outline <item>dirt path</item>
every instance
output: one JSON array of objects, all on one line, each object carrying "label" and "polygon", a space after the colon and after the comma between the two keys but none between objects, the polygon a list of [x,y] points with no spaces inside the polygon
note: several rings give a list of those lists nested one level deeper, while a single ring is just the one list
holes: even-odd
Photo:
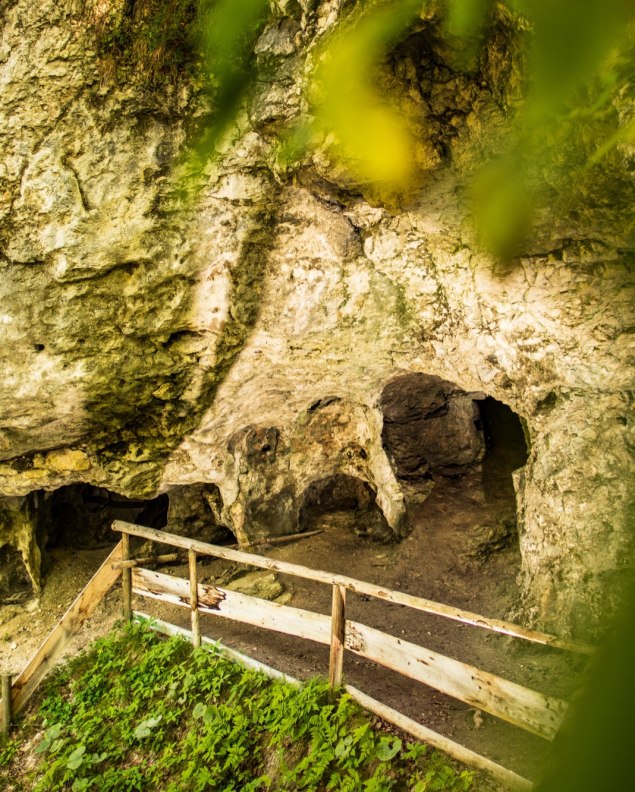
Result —
[{"label": "dirt path", "polygon": [[[519,556],[512,530],[513,506],[509,481],[492,488],[491,477],[485,487],[480,470],[458,479],[440,479],[428,499],[413,510],[414,529],[409,537],[397,545],[380,545],[361,539],[352,531],[350,515],[324,515],[321,534],[288,545],[267,549],[267,554],[277,558],[366,580],[501,619],[516,605]],[[349,595],[346,616],[550,694],[568,698],[580,664],[566,654],[516,641],[402,607],[357,595]],[[527,777],[535,777],[549,744],[485,714],[481,722],[470,707],[346,652],[344,667],[346,681],[406,714]],[[0,668],[16,672],[22,667],[106,555],[109,549],[88,551],[56,550],[53,554],[53,565],[45,586],[40,609],[32,612],[15,606],[0,609]],[[274,667],[301,678],[328,673],[328,647],[204,615],[201,628],[207,634]],[[117,589],[109,595],[67,650],[72,653],[91,639],[106,632],[120,615],[120,595]],[[282,576],[281,581],[292,593],[292,606],[330,613],[330,587]],[[145,600],[134,603],[137,609],[188,627],[189,612]],[[202,578],[210,582],[221,576],[229,564],[219,560],[203,563]],[[186,567],[173,567],[172,574],[187,575]]]}]

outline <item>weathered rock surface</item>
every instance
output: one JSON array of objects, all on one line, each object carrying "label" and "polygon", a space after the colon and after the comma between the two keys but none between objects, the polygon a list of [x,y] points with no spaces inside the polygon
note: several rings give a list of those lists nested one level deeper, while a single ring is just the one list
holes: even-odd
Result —
[{"label": "weathered rock surface", "polygon": [[[116,83],[100,80],[91,26],[76,0],[11,0],[0,11],[0,493],[15,498],[81,481],[143,499],[178,486],[214,484],[220,495],[215,519],[240,538],[295,531],[305,492],[316,481],[343,474],[367,483],[395,535],[405,530],[404,495],[382,441],[382,394],[388,382],[412,372],[441,377],[466,393],[488,394],[510,406],[524,420],[531,445],[528,464],[516,478],[525,613],[545,627],[581,632],[599,616],[631,556],[634,283],[629,218],[600,202],[575,220],[553,213],[515,267],[502,271],[476,247],[457,199],[460,171],[471,147],[483,146],[505,90],[506,72],[487,62],[478,81],[454,68],[434,46],[434,37],[414,38],[394,56],[393,85],[420,108],[421,163],[428,176],[418,196],[398,212],[378,205],[321,151],[288,176],[276,168],[274,132],[303,107],[304,64],[317,37],[336,20],[340,3],[294,4],[266,29],[256,49],[262,75],[253,101],[207,176],[196,202],[184,203],[172,169],[193,120],[202,112],[197,92],[183,83],[153,95],[135,77]],[[0,545],[19,549],[30,571],[37,553],[17,509],[5,522]],[[477,460],[482,446],[473,434],[465,460]],[[435,442],[426,438],[428,463]]]},{"label": "weathered rock surface", "polygon": [[[228,529],[219,523],[220,511],[220,499],[218,488],[212,484],[180,486],[171,488],[168,493],[168,503],[166,528],[169,532],[212,543],[224,540],[230,535]],[[150,553],[157,545],[151,544],[149,549]]]},{"label": "weathered rock surface", "polygon": [[484,394],[468,394],[439,378],[419,373],[400,376],[389,382],[382,394],[380,405],[384,416],[383,433],[384,448],[389,449],[399,478],[414,481],[429,478],[432,472],[451,474],[480,461],[485,453],[485,444],[480,422],[480,414],[477,402]]},{"label": "weathered rock surface", "polygon": [[23,497],[3,498],[0,504],[0,603],[17,601],[39,593],[41,585],[40,575],[41,553],[37,542],[34,497]]}]

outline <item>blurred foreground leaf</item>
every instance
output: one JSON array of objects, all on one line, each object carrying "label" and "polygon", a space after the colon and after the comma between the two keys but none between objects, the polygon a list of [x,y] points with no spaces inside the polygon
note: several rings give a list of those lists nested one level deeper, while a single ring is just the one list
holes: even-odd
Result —
[{"label": "blurred foreground leaf", "polygon": [[[558,210],[558,200],[570,209],[576,200],[607,204],[608,198],[599,195],[611,178],[595,170],[623,144],[633,140],[633,120],[625,115],[633,80],[632,48],[635,35],[635,10],[632,0],[509,0],[504,4],[486,0],[364,0],[343,6],[339,19],[310,55],[309,112],[282,134],[277,147],[277,160],[281,170],[315,146],[355,183],[380,188],[370,192],[388,204],[391,195],[405,193],[420,184],[418,153],[421,146],[421,118],[413,122],[397,95],[381,88],[395,83],[393,74],[386,81],[390,52],[422,19],[434,36],[446,37],[451,51],[460,53],[457,63],[447,65],[448,70],[463,69],[486,87],[484,66],[493,46],[505,46],[504,36],[492,44],[494,32],[506,26],[507,45],[519,47],[528,66],[518,98],[505,126],[493,127],[488,163],[476,149],[470,166],[462,166],[470,175],[471,215],[481,243],[499,257],[514,259],[532,230],[532,217]],[[235,120],[255,79],[254,45],[270,14],[268,0],[200,0],[198,25],[203,64],[213,101],[213,115],[200,136],[193,158],[199,172],[215,151],[221,138]],[[622,107],[615,106],[615,97],[622,97]],[[421,58],[432,57],[423,48]]]},{"label": "blurred foreground leaf", "polygon": [[596,74],[612,50],[627,38],[634,15],[634,7],[631,0],[552,0],[545,2],[538,0],[526,1],[526,5],[534,28],[531,69],[532,73],[532,90],[529,103],[530,119],[533,113],[539,118],[561,110],[568,101],[575,100],[575,92]]},{"label": "blurred foreground leaf", "polygon": [[514,256],[528,229],[532,211],[534,197],[522,174],[522,166],[512,158],[503,158],[480,169],[472,185],[471,194],[471,202],[475,224],[481,244],[500,259],[508,260]]},{"label": "blurred foreground leaf", "polygon": [[255,43],[269,14],[269,0],[200,0],[198,24],[200,47],[202,53],[203,71],[212,92],[214,105],[214,114],[204,130],[196,148],[196,153],[201,164],[213,156],[216,145],[233,122],[252,84],[255,74],[255,58],[253,52]]},{"label": "blurred foreground leaf", "polygon": [[323,136],[332,136],[332,151],[358,180],[399,188],[407,187],[413,175],[415,161],[413,140],[396,105],[378,89],[376,78],[377,69],[389,46],[395,42],[425,5],[419,0],[393,0],[389,2],[366,3],[361,11],[352,14],[322,46],[314,77],[313,96],[316,118],[314,130]]}]

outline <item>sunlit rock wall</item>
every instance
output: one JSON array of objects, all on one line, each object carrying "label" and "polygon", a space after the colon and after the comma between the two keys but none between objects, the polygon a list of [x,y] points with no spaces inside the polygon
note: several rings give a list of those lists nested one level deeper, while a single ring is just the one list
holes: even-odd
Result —
[{"label": "sunlit rock wall", "polygon": [[497,124],[509,69],[497,68],[495,42],[478,79],[438,64],[444,53],[429,57],[434,37],[413,38],[396,55],[386,80],[420,107],[421,163],[428,175],[417,196],[397,210],[350,183],[322,149],[287,174],[276,167],[275,132],[302,110],[305,65],[315,42],[337,17],[338,3],[293,4],[265,31],[256,48],[262,75],[255,96],[194,199],[184,200],[175,170],[195,120],[206,112],[205,100],[185,81],[151,92],[137,79],[111,81],[100,76],[92,29],[83,5],[72,0],[9,0],[0,11],[0,493],[13,497],[83,481],[136,497],[150,497],[173,486],[210,483],[220,488],[217,518],[242,540],[263,532],[294,532],[304,492],[316,480],[341,472],[367,481],[395,534],[407,529],[403,494],[382,444],[381,394],[387,382],[403,372],[425,372],[505,402],[524,419],[531,445],[528,465],[517,476],[524,616],[546,627],[582,633],[597,620],[629,559],[632,527],[627,516],[632,489],[633,279],[628,219],[605,207],[572,221],[549,216],[517,265],[503,270],[477,248],[458,202],[458,178],[468,150],[484,141],[489,124]]}]

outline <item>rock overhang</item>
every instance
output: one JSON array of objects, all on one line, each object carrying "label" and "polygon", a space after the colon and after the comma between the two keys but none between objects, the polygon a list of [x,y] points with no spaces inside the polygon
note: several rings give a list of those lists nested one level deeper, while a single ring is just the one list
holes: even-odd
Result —
[{"label": "rock overhang", "polygon": [[[404,498],[382,445],[381,392],[395,376],[409,372],[436,376],[502,401],[522,417],[532,441],[530,456],[518,488],[523,587],[528,612],[544,623],[571,628],[568,614],[588,608],[599,614],[608,577],[620,575],[629,553],[628,494],[631,485],[633,273],[617,221],[602,235],[596,226],[548,224],[512,268],[502,270],[475,246],[456,200],[461,164],[470,142],[479,144],[496,113],[485,92],[459,91],[461,121],[444,144],[417,196],[406,207],[378,206],[377,196],[343,180],[325,152],[315,154],[290,175],[276,169],[271,146],[278,123],[299,113],[304,55],[328,17],[277,22],[260,40],[261,60],[272,42],[261,91],[211,169],[194,205],[184,205],[170,167],[185,140],[188,117],[201,111],[195,91],[175,109],[159,111],[136,84],[101,86],[94,81],[95,55],[61,34],[73,16],[72,4],[59,4],[49,31],[31,30],[47,57],[26,68],[29,41],[15,27],[18,17],[49,13],[52,3],[35,10],[18,1],[5,14],[3,35],[14,60],[0,64],[4,82],[3,186],[9,199],[2,218],[2,382],[0,386],[0,492],[14,498],[83,481],[131,496],[149,497],[176,485],[211,483],[220,487],[227,521],[246,537],[250,498],[257,523],[265,513],[255,501],[278,502],[286,532],[292,530],[305,486],[328,475],[354,475],[371,484],[391,526],[400,526]],[[276,458],[267,466],[230,446],[237,434],[276,431]],[[434,87],[434,69],[423,74],[405,68],[402,79],[422,81],[440,119],[451,98]],[[317,411],[330,418],[318,441],[313,441],[310,405],[338,398]],[[289,90],[273,92],[281,63]],[[367,455],[348,460],[344,451],[356,447]],[[44,64],[64,62],[54,75]]]}]

